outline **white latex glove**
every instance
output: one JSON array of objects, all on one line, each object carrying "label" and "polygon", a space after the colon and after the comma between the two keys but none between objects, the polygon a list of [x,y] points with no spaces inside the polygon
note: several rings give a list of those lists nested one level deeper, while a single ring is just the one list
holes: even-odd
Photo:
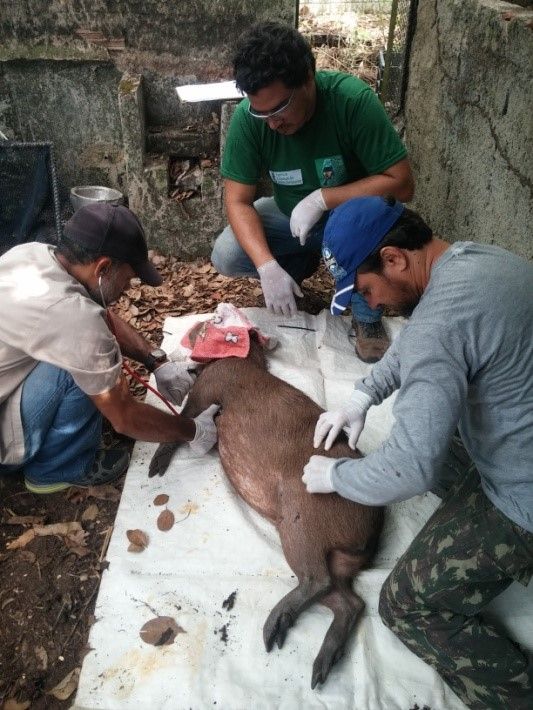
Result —
[{"label": "white latex glove", "polygon": [[343,428],[348,435],[348,444],[354,451],[365,422],[366,414],[371,404],[371,397],[360,390],[355,389],[347,403],[339,410],[327,411],[321,414],[316,425],[313,444],[317,449],[327,436],[324,447],[327,452],[330,448]]},{"label": "white latex glove", "polygon": [[219,405],[213,404],[193,419],[196,425],[196,432],[193,440],[189,442],[191,449],[198,455],[204,455],[217,443],[217,429],[213,418],[220,409]]},{"label": "white latex glove", "polygon": [[272,260],[263,264],[257,268],[267,308],[275,314],[289,316],[296,314],[297,310],[294,294],[303,297],[303,293],[298,285],[286,271],[280,266],[276,260]]},{"label": "white latex glove", "polygon": [[304,473],[302,479],[306,487],[308,493],[330,493],[335,491],[332,482],[332,475],[333,465],[337,459],[334,459],[319,455],[312,455],[304,468]]},{"label": "white latex glove", "polygon": [[327,207],[324,201],[321,189],[317,189],[304,198],[296,205],[292,211],[290,221],[290,229],[293,237],[299,238],[301,246],[304,245],[310,230],[322,216],[323,212],[327,211]]},{"label": "white latex glove", "polygon": [[194,370],[194,365],[189,362],[177,362],[170,360],[157,367],[154,371],[158,391],[168,400],[176,405],[180,405],[194,383],[197,374]]}]

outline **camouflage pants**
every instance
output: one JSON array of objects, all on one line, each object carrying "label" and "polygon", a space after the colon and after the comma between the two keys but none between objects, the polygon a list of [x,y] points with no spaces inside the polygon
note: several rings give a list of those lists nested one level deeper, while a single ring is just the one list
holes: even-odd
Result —
[{"label": "camouflage pants", "polygon": [[479,475],[473,466],[469,465],[443,499],[441,504],[394,568],[382,589],[379,609],[382,620],[403,642],[408,648],[434,668],[468,707],[478,709],[524,710],[533,708],[533,663],[518,645],[484,620],[478,612],[515,580],[526,585],[533,574],[533,535],[515,524],[493,506],[481,490]]}]

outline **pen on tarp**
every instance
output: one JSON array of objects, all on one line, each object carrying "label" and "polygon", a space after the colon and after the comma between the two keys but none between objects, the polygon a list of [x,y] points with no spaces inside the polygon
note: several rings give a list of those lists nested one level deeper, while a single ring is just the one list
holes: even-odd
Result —
[{"label": "pen on tarp", "polygon": [[312,332],[316,332],[316,329],[299,326],[295,326],[289,325],[278,324],[277,328],[297,329],[304,330]]}]

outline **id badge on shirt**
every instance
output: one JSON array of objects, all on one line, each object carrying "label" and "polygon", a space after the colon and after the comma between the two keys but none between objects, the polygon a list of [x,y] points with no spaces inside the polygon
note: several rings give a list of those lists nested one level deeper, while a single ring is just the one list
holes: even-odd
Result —
[{"label": "id badge on shirt", "polygon": [[303,178],[301,169],[294,169],[296,170],[276,171],[270,170],[269,173],[272,181],[276,184],[286,186],[303,185]]}]

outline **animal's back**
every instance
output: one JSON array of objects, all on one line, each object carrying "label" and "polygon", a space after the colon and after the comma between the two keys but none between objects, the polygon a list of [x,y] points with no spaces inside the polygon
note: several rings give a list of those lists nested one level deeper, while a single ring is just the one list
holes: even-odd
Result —
[{"label": "animal's back", "polygon": [[[221,395],[222,412],[218,422],[219,450],[222,466],[236,490],[246,502],[278,526],[288,561],[295,572],[299,572],[303,563],[309,568],[312,558],[316,557],[318,565],[332,549],[358,552],[369,558],[374,549],[381,526],[382,511],[347,500],[335,494],[321,495],[308,494],[301,479],[304,467],[312,454],[321,454],[335,458],[360,456],[349,448],[346,441],[338,441],[329,452],[313,448],[313,434],[318,417],[323,410],[301,391],[250,362],[244,361],[240,364],[241,376],[233,379],[233,384],[225,387]],[[304,556],[291,554],[292,542],[297,537],[300,544],[308,543],[314,552]],[[284,542],[283,535],[290,538],[290,543]]]}]

